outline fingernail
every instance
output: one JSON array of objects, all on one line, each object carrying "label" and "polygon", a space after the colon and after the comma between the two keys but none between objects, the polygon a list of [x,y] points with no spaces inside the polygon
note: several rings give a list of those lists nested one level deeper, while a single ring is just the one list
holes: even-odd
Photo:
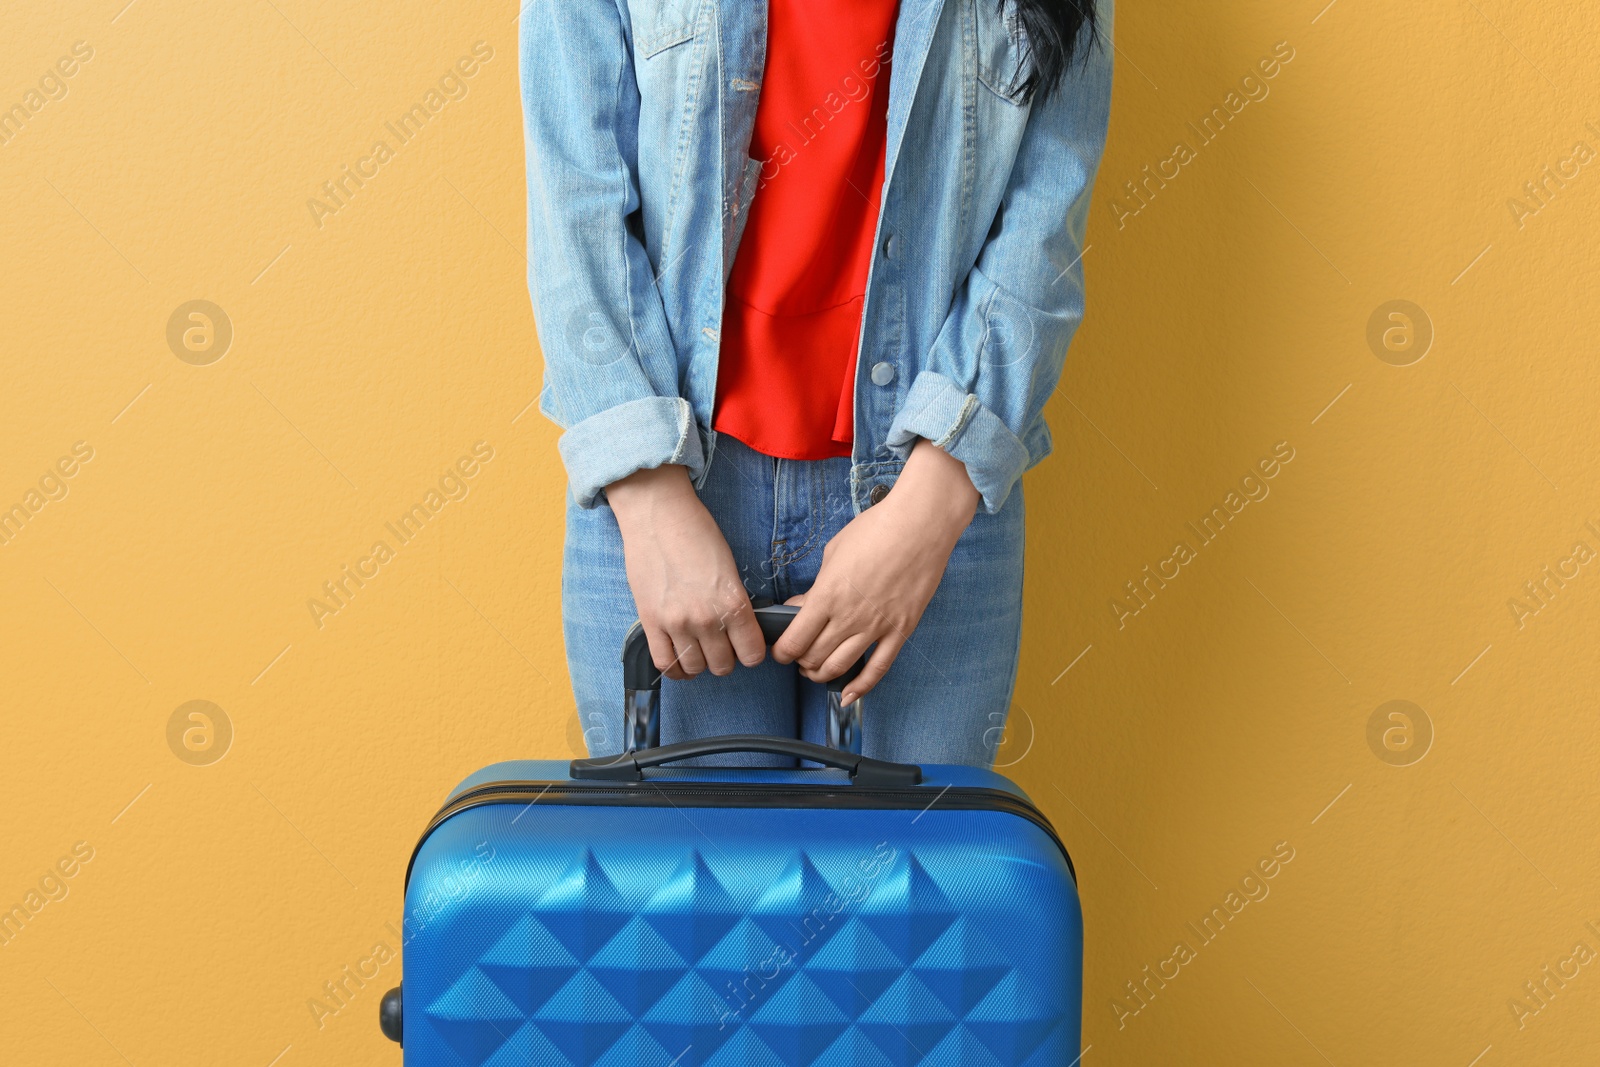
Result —
[{"label": "fingernail", "polygon": [[857,695],[854,693],[846,691],[841,704],[842,707],[848,707],[857,699]]}]

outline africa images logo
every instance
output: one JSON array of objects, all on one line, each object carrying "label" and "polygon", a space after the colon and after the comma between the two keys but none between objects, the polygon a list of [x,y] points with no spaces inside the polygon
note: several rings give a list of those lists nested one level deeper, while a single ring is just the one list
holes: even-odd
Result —
[{"label": "africa images logo", "polygon": [[486,465],[494,459],[495,450],[488,441],[480,441],[472,445],[471,455],[463,454],[441,474],[435,486],[428,489],[421,498],[392,521],[383,525],[395,544],[386,539],[375,540],[365,555],[342,567],[335,577],[323,583],[320,595],[307,598],[307,605],[312,621],[318,630],[323,629],[327,617],[336,615],[350,604],[354,597],[382,572],[382,568],[398,557],[398,551],[420,536],[427,524],[437,517],[449,503],[464,500],[471,491],[470,480],[478,476]]},{"label": "africa images logo", "polygon": [[1119,594],[1109,598],[1109,607],[1118,624],[1118,630],[1125,629],[1128,620],[1137,616],[1150,606],[1157,594],[1183,573],[1183,569],[1199,557],[1198,548],[1210,547],[1250,504],[1265,501],[1272,491],[1269,483],[1297,456],[1294,447],[1287,440],[1276,443],[1270,455],[1262,458],[1239,479],[1237,490],[1231,489],[1198,522],[1190,521],[1185,524],[1186,534],[1176,541],[1169,555],[1152,566],[1146,565],[1139,576],[1124,583],[1125,597]]},{"label": "africa images logo", "polygon": [[356,159],[355,164],[342,164],[340,173],[323,183],[320,194],[307,199],[307,208],[315,228],[323,230],[325,218],[339,213],[403,148],[421,135],[427,125],[442,113],[450,103],[463,101],[470,92],[470,82],[495,55],[493,47],[483,40],[472,45],[471,54],[462,56],[415,102],[395,120],[386,122],[384,126],[393,142],[382,137],[375,139],[368,152]]}]

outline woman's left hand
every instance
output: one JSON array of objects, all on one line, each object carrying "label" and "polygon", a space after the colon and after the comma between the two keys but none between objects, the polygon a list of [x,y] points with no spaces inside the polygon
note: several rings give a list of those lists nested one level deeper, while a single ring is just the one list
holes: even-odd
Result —
[{"label": "woman's left hand", "polygon": [[954,546],[974,516],[980,498],[963,464],[925,439],[918,441],[889,495],[854,518],[825,547],[819,575],[810,590],[786,601],[802,608],[773,649],[774,660],[798,663],[804,677],[822,683],[840,675],[874,643],[878,645],[864,670],[846,686],[843,696],[846,705],[870,691],[885,675],[921,617],[938,586]]}]

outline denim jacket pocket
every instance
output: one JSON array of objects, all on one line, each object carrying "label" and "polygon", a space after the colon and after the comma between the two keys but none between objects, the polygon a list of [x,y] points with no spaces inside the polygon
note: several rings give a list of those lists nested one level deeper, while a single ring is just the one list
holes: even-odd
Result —
[{"label": "denim jacket pocket", "polygon": [[637,59],[642,60],[693,39],[696,34],[697,15],[701,0],[630,0],[629,8],[634,30],[634,51]]},{"label": "denim jacket pocket", "polygon": [[998,6],[994,0],[972,0],[976,5],[977,24],[978,70],[980,81],[1001,99],[1020,106],[1022,102],[1022,88],[1031,71],[1027,35],[1019,17],[1017,0],[1003,0]]}]

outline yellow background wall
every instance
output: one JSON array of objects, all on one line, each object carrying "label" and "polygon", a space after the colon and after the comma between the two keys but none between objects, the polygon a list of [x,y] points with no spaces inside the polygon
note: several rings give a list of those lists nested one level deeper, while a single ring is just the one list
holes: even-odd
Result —
[{"label": "yellow background wall", "polygon": [[[1086,255],[1092,309],[1050,410],[1058,455],[1030,476],[1027,626],[1014,726],[1000,760],[1044,804],[1078,860],[1087,915],[1086,1064],[1572,1064],[1600,1058],[1600,905],[1594,701],[1600,616],[1600,512],[1593,347],[1600,169],[1573,161],[1537,202],[1522,187],[1600,140],[1596,4],[1459,0],[1134,4],[1119,10],[1117,97]],[[22,503],[60,459],[73,474],[1,550],[3,752],[0,905],[64,886],[0,952],[0,1057],[10,1064],[395,1064],[374,1023],[379,993],[400,975],[392,960],[342,1011],[317,1019],[306,1002],[394,937],[407,849],[448,786],[485,762],[576,750],[557,612],[562,489],[552,430],[533,409],[540,365],[523,277],[523,182],[513,5],[74,0],[8,9],[0,42],[0,107],[22,102],[80,41],[93,53],[0,149],[0,506]],[[479,441],[494,452],[443,511],[320,627],[306,606]],[[493,53],[443,108],[334,214],[307,207],[397,119],[480,41]],[[1208,546],[1188,531],[1282,441],[1294,455]],[[1207,145],[1192,130],[1281,41],[1294,55]],[[1275,847],[1292,858],[1209,944],[1191,931]],[[219,359],[219,335],[168,345],[168,319],[194,299],[221,307],[233,336]],[[1186,539],[1193,557],[1141,605],[1123,586],[1163,565]],[[1193,157],[1136,202],[1125,189],[1182,143]],[[1535,1002],[1523,988],[1547,966],[1576,974]],[[211,736],[186,733],[191,701],[210,701]],[[1397,299],[1413,302],[1408,323],[1373,314]]]}]

